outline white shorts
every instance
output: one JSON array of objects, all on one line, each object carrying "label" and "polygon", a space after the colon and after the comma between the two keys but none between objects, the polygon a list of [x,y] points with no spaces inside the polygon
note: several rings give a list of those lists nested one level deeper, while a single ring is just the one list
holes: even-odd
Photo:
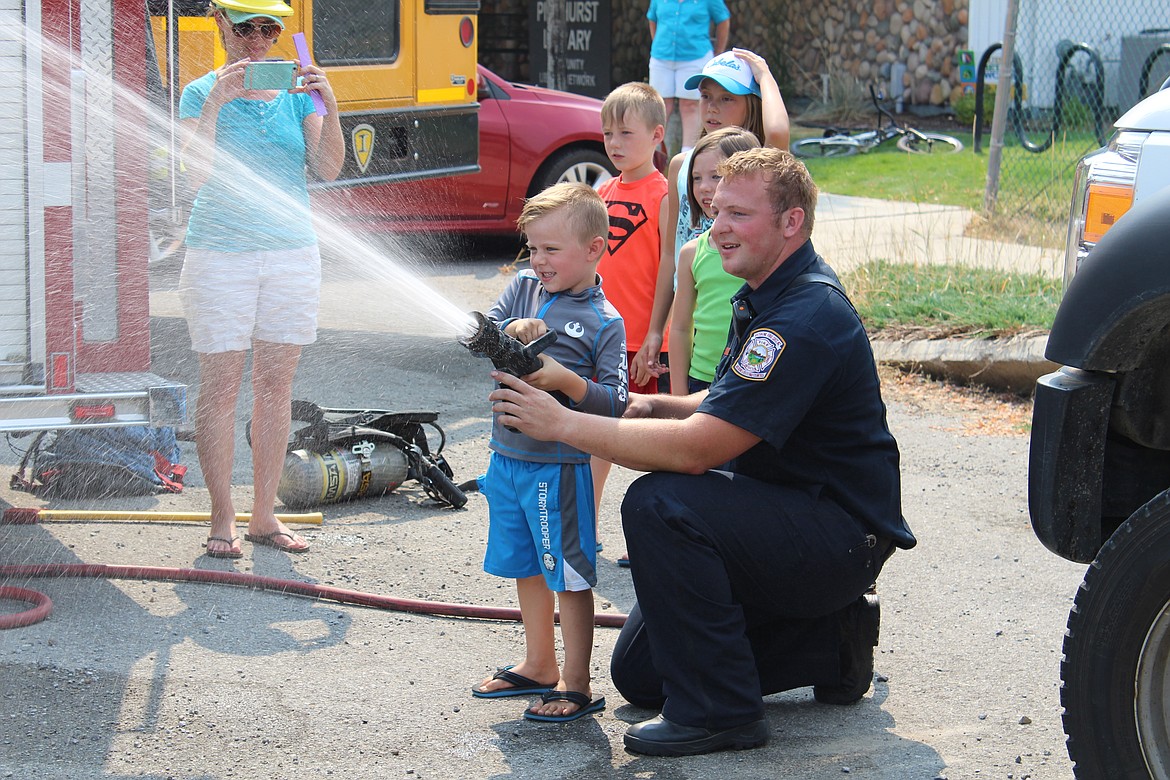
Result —
[{"label": "white shorts", "polygon": [[713,55],[712,50],[701,58],[690,61],[665,61],[651,57],[649,64],[649,84],[665,99],[676,98],[698,100],[700,96],[698,89],[687,90],[684,83],[692,76],[700,72]]},{"label": "white shorts", "polygon": [[305,345],[315,342],[321,278],[321,261],[318,247],[314,245],[297,249],[235,253],[193,248],[187,249],[180,280],[179,292],[194,351],[213,353],[250,349],[253,339],[280,344]]}]

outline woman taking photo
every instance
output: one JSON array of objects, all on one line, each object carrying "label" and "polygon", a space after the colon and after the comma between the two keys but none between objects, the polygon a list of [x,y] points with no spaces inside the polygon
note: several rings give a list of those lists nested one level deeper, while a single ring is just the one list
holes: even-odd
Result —
[{"label": "woman taking photo", "polygon": [[[180,282],[180,293],[194,350],[199,354],[200,384],[195,421],[198,458],[210,496],[212,521],[206,550],[209,557],[241,558],[231,486],[234,452],[236,406],[249,348],[252,352],[253,399],[251,433],[254,494],[245,540],[295,553],[306,552],[309,544],[282,524],[274,514],[275,494],[284,460],[291,415],[291,387],[302,346],[314,342],[321,273],[317,240],[310,217],[307,179],[334,180],[341,170],[345,153],[335,96],[323,70],[311,64],[299,67],[300,85],[288,89],[248,89],[244,78],[249,64],[266,59],[293,10],[279,0],[219,0],[209,9],[226,53],[226,65],[188,84],[182,93],[179,115],[185,134],[183,159],[195,197],[186,236],[187,250]],[[324,99],[325,116],[315,113],[310,91]]]}]

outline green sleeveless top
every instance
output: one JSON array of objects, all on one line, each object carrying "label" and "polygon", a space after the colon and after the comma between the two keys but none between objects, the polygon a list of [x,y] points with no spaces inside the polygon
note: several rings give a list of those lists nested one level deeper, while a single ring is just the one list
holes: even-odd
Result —
[{"label": "green sleeveless top", "polygon": [[692,266],[696,295],[693,323],[694,334],[689,374],[696,379],[708,382],[713,382],[716,368],[726,346],[732,314],[730,299],[744,284],[743,280],[728,273],[723,269],[720,255],[709,243],[710,230],[706,230],[697,238],[698,244]]}]

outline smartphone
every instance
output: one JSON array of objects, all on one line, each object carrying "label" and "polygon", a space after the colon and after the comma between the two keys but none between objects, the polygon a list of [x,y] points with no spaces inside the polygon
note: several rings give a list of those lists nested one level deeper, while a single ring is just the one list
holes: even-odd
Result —
[{"label": "smartphone", "polygon": [[250,90],[288,90],[296,87],[296,79],[295,75],[298,68],[297,63],[290,61],[260,61],[246,64],[244,75],[244,88]]}]

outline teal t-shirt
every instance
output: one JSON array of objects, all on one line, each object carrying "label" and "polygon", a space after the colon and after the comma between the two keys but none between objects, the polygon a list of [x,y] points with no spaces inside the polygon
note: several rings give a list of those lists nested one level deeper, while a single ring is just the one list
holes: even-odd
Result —
[{"label": "teal t-shirt", "polygon": [[[317,238],[312,226],[306,177],[303,119],[315,110],[308,94],[281,92],[269,101],[237,99],[222,106],[216,128],[216,153],[213,171],[194,199],[186,239],[188,246],[219,251],[238,252],[300,248],[315,245]],[[215,80],[214,71],[189,83],[181,93],[179,119],[198,118]]]},{"label": "teal t-shirt", "polygon": [[711,24],[718,24],[730,18],[730,12],[723,0],[651,0],[646,16],[657,25],[651,48],[651,56],[659,60],[672,61],[689,61],[698,59],[712,52],[709,30]]},{"label": "teal t-shirt", "polygon": [[731,298],[744,286],[744,280],[727,273],[723,268],[720,254],[709,244],[710,230],[698,236],[696,252],[692,264],[692,270],[696,292],[695,307],[693,318],[694,335],[689,376],[709,383],[714,380],[715,372],[727,343],[732,314]]}]

